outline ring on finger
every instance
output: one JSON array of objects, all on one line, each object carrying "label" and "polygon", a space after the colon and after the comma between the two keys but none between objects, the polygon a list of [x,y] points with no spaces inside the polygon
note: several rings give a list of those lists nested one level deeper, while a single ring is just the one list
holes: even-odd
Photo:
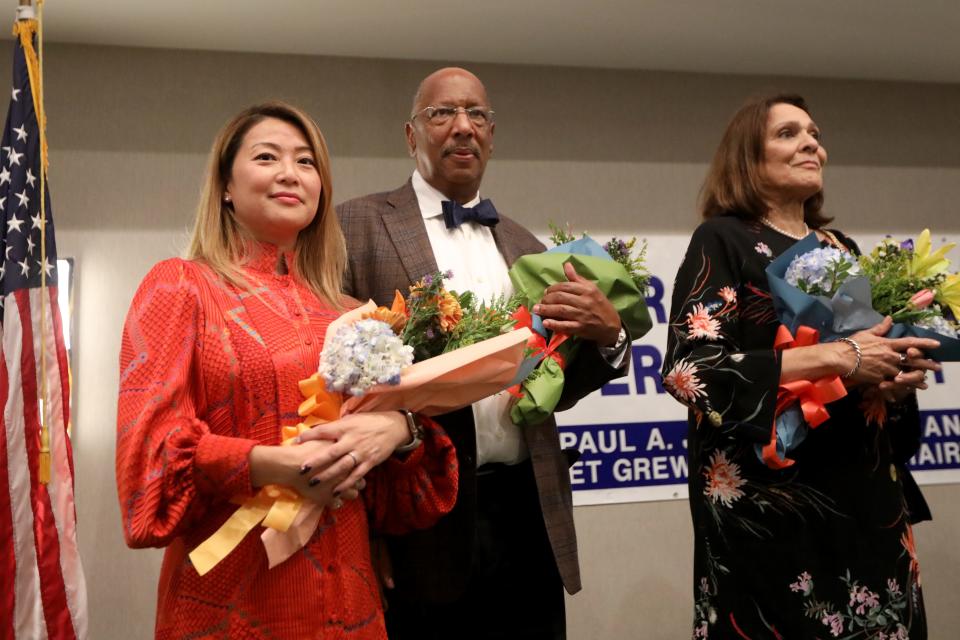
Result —
[{"label": "ring on finger", "polygon": [[331,501],[331,505],[330,505],[333,510],[337,510],[341,508],[343,505],[343,501],[340,497],[336,497]]},{"label": "ring on finger", "polygon": [[351,458],[352,459],[354,464],[354,468],[358,466],[359,462],[355,454],[352,451],[347,453]]},{"label": "ring on finger", "polygon": [[899,356],[899,365],[901,369],[906,368],[908,365],[908,359],[906,354],[904,353],[900,353]]}]

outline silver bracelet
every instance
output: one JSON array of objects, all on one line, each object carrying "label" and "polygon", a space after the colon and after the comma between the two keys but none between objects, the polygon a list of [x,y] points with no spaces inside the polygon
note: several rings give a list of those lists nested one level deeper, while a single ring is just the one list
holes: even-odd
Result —
[{"label": "silver bracelet", "polygon": [[856,362],[853,368],[847,373],[842,375],[841,378],[848,379],[857,373],[862,363],[862,351],[860,346],[853,338],[843,337],[838,341],[846,343],[854,349],[856,357]]}]

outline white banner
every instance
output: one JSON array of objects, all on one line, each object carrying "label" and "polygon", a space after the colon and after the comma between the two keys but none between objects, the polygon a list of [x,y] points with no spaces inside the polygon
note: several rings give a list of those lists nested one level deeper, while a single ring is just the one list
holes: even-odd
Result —
[{"label": "white banner", "polygon": [[[573,409],[557,414],[562,447],[577,447],[583,455],[571,469],[574,505],[583,505],[687,498],[686,408],[664,392],[659,375],[667,340],[667,325],[673,281],[689,242],[689,236],[648,236],[647,265],[653,276],[647,303],[654,323],[651,332],[633,343],[631,372],[628,376],[611,382],[602,389],[581,400]],[[911,462],[918,484],[960,483],[960,399],[956,393],[956,381],[960,379],[960,363],[945,363],[941,373],[931,377],[931,388],[919,395],[924,438],[921,449]],[[879,240],[880,236],[863,236],[855,239],[866,252]],[[934,236],[934,247],[960,238]],[[953,259],[952,269],[960,268],[960,249],[955,249]],[[606,234],[593,235],[601,244],[609,238]]]}]

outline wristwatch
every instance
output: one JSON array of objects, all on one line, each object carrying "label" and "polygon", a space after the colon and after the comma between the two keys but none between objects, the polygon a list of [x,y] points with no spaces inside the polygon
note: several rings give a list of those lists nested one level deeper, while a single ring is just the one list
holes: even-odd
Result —
[{"label": "wristwatch", "polygon": [[398,447],[394,450],[394,453],[407,453],[417,448],[421,444],[423,435],[423,429],[416,417],[413,413],[407,410],[399,410],[405,416],[411,439],[409,442]]},{"label": "wristwatch", "polygon": [[626,330],[622,325],[621,327],[616,342],[612,345],[599,347],[605,353],[610,354],[614,354],[621,350],[627,338]]}]

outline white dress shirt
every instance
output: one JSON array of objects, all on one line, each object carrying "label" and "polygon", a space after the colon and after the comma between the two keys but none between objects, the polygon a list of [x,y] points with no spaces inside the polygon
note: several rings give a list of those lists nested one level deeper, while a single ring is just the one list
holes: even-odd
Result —
[{"label": "white dress shirt", "polygon": [[[473,221],[466,222],[454,229],[447,229],[442,214],[442,202],[449,199],[433,187],[415,170],[412,177],[412,183],[439,271],[452,271],[453,277],[446,279],[446,287],[457,292],[472,291],[480,301],[487,302],[500,295],[509,296],[514,292],[508,274],[508,266],[497,248],[490,228]],[[525,441],[519,427],[513,424],[509,415],[511,396],[505,391],[483,399],[472,405],[475,424],[477,451],[476,466],[494,462],[513,464],[521,462],[529,456]],[[465,207],[473,207],[480,202],[479,192]]]}]

